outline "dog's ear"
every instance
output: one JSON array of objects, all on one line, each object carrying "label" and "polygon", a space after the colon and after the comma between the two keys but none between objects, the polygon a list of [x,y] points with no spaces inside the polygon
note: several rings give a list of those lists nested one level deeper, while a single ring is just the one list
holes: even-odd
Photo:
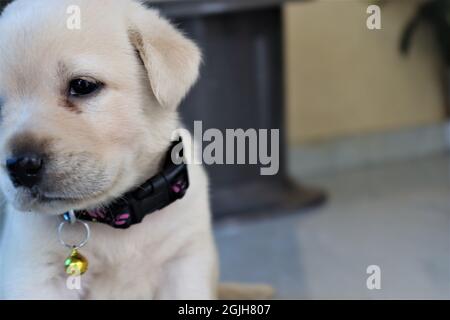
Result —
[{"label": "dog's ear", "polygon": [[157,11],[145,8],[141,5],[137,5],[132,11],[128,33],[131,42],[139,54],[146,68],[151,87],[156,98],[162,106],[175,109],[198,78],[199,70],[199,66],[201,62],[201,52],[194,42],[188,39],[165,19],[160,16]]}]

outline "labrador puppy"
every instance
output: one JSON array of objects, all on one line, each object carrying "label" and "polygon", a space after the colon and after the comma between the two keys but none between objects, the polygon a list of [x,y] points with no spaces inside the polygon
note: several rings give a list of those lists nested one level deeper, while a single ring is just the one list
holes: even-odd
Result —
[{"label": "labrador puppy", "polygon": [[[80,251],[89,261],[89,270],[80,278],[81,288],[70,288],[63,263],[70,252],[59,243],[57,233],[62,214],[71,210],[85,210],[104,207],[159,173],[170,146],[174,131],[180,127],[177,110],[179,104],[198,77],[201,55],[198,47],[156,12],[133,0],[16,0],[5,8],[0,18],[0,184],[5,200],[4,220],[0,237],[0,298],[12,299],[215,299],[217,290],[217,273],[216,252],[211,229],[207,178],[201,166],[188,164],[190,186],[183,198],[145,217],[142,222],[127,229],[119,229],[97,222],[88,222],[91,232],[90,240]],[[68,227],[69,238],[79,238],[84,231]],[[20,179],[20,174],[25,174],[27,179]]]}]

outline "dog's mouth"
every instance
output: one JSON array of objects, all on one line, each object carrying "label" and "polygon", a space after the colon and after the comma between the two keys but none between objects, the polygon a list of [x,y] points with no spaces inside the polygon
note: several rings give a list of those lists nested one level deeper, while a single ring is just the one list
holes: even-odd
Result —
[{"label": "dog's mouth", "polygon": [[107,183],[92,185],[82,185],[72,184],[70,188],[58,187],[54,184],[49,184],[52,190],[47,190],[42,186],[36,186],[30,189],[21,187],[15,189],[15,194],[13,197],[13,204],[19,211],[33,211],[48,214],[60,214],[72,210],[82,210],[105,204],[113,200],[110,195],[120,182],[122,175],[121,170],[114,178]]},{"label": "dog's mouth", "polygon": [[73,203],[86,200],[86,198],[76,197],[64,197],[48,196],[44,194],[32,194],[31,196],[39,202],[43,203],[62,202],[68,202]]},{"label": "dog's mouth", "polygon": [[7,189],[6,196],[10,199],[13,206],[20,211],[28,211],[50,214],[60,214],[70,210],[81,210],[88,207],[97,206],[110,200],[109,195],[115,186],[119,182],[120,174],[112,176],[103,174],[104,170],[99,169],[95,172],[86,170],[85,179],[79,179],[80,173],[74,174],[57,174],[45,176],[40,183],[32,187],[20,186],[15,186],[10,182],[6,185]]},{"label": "dog's mouth", "polygon": [[74,195],[68,194],[63,194],[51,193],[40,190],[34,190],[23,188],[19,188],[15,190],[15,194],[13,204],[16,208],[22,211],[33,211],[52,214],[57,214],[74,209],[83,209],[86,207],[101,201],[101,199],[106,197],[107,191],[99,190],[95,193]]},{"label": "dog's mouth", "polygon": [[94,195],[77,196],[63,195],[52,195],[52,194],[40,191],[24,189],[19,189],[15,192],[17,192],[17,197],[22,198],[23,200],[27,199],[32,202],[37,203],[55,203],[59,202],[64,203],[73,203],[82,202],[99,196],[101,193]]},{"label": "dog's mouth", "polygon": [[105,192],[101,190],[87,194],[79,193],[78,191],[77,195],[73,195],[69,193],[57,192],[51,192],[39,189],[40,188],[30,188],[32,189],[18,187],[16,191],[19,197],[29,198],[31,200],[37,202],[45,203],[58,202],[74,202],[85,201],[102,195]]}]

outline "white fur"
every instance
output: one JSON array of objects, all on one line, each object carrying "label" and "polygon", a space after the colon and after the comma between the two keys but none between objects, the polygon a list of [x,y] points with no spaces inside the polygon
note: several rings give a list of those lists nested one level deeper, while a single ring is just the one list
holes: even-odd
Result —
[{"label": "white fur", "polygon": [[[0,184],[6,199],[5,221],[0,233],[0,297],[10,299],[216,299],[217,283],[216,253],[211,230],[207,177],[202,167],[194,165],[188,166],[191,186],[183,199],[145,218],[143,222],[126,230],[117,230],[105,225],[90,223],[92,237],[81,251],[90,261],[90,269],[82,278],[82,291],[67,289],[63,263],[69,252],[57,240],[56,228],[61,220],[58,215],[70,209],[81,209],[104,204],[143,182],[158,171],[173,132],[179,125],[176,108],[197,78],[201,57],[197,47],[155,12],[131,0],[17,0],[7,7],[0,19],[0,96],[4,101],[0,126],[0,163],[4,163],[10,152],[8,144],[12,138],[25,132],[42,139],[52,139],[52,151],[57,155],[87,153],[86,165],[72,171],[61,161],[54,165],[56,169],[64,168],[71,176],[88,173],[95,167],[103,173],[103,182],[92,195],[84,195],[79,188],[92,186],[93,181],[76,180],[78,191],[62,190],[61,195],[79,197],[75,203],[57,202],[53,204],[25,203],[13,186],[2,165],[0,171]],[[89,74],[105,82],[105,88],[97,97],[75,102],[79,114],[67,109],[61,101],[61,87],[71,75]],[[80,5],[82,17],[82,30],[66,29],[67,6]],[[134,50],[139,52],[146,67],[140,65]]]}]

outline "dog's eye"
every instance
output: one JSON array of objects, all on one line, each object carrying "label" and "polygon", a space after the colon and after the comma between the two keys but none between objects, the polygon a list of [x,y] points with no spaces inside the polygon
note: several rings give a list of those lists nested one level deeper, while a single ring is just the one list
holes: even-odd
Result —
[{"label": "dog's eye", "polygon": [[93,80],[81,79],[80,77],[79,79],[75,79],[70,82],[69,87],[69,94],[72,96],[76,97],[85,96],[95,92],[96,91],[100,88],[101,84]]}]

